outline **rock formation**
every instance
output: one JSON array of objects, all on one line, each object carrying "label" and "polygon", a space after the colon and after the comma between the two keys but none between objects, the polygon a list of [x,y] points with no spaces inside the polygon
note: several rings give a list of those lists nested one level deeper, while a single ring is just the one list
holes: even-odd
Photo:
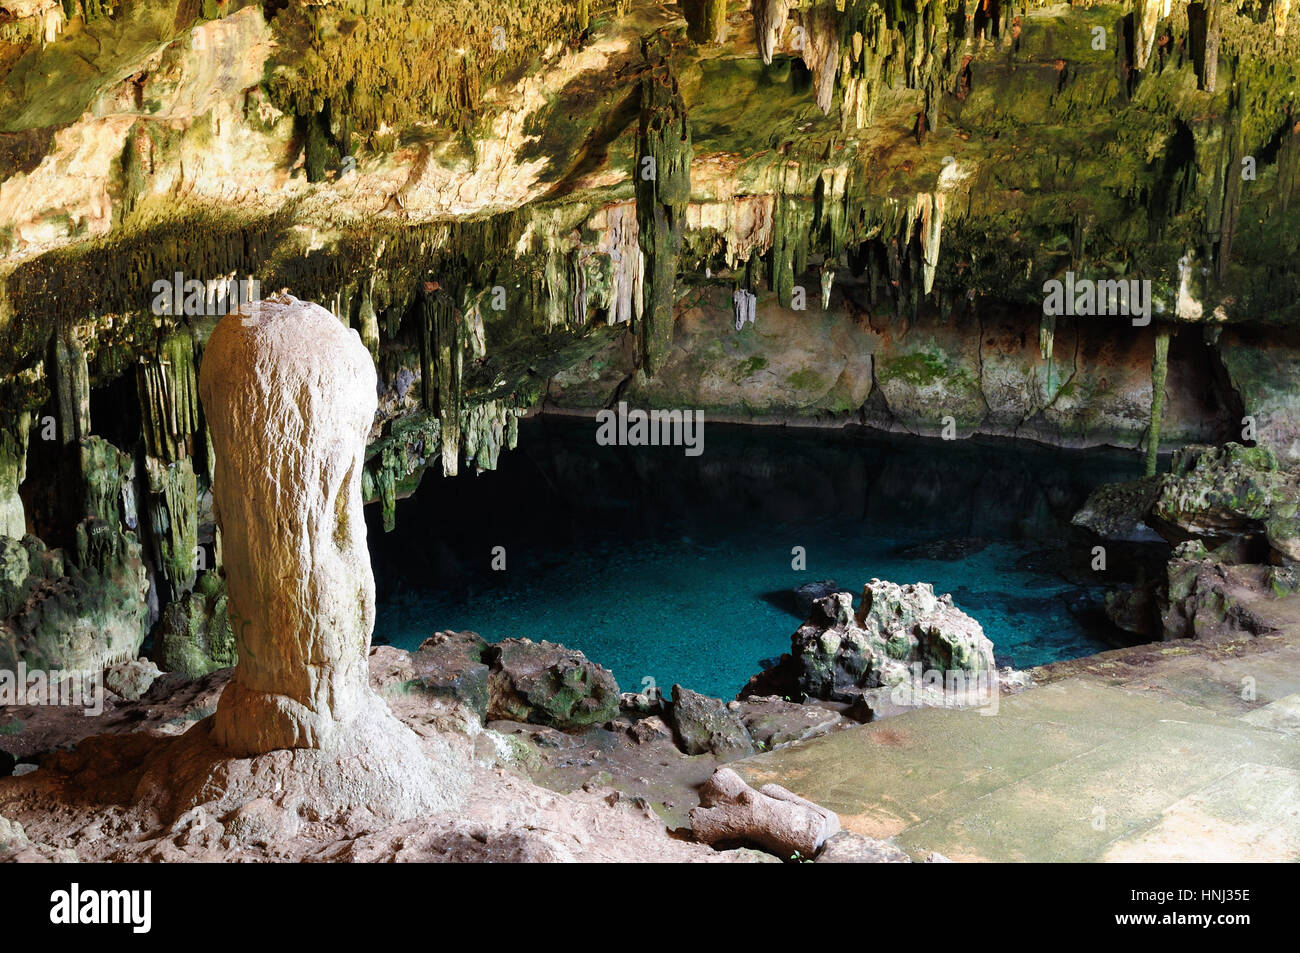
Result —
[{"label": "rock formation", "polygon": [[700,806],[690,812],[691,827],[699,840],[717,846],[751,844],[773,853],[783,859],[814,857],[826,841],[840,830],[839,819],[833,812],[797,796],[779,785],[768,783],[756,792],[731,768],[719,768],[700,790]]},{"label": "rock formation", "polygon": [[851,593],[838,591],[815,600],[808,621],[792,635],[792,650],[776,666],[752,678],[742,694],[748,696],[794,692],[803,697],[849,702],[865,701],[877,689],[887,689],[913,679],[915,665],[927,673],[936,673],[940,682],[950,673],[967,677],[991,676],[995,671],[993,647],[978,622],[955,607],[950,594],[936,597],[930,584],[899,585],[874,578],[864,587],[860,604],[855,612]]},{"label": "rock formation", "polygon": [[[282,770],[307,777],[305,795],[333,808],[360,800],[372,813],[392,817],[431,811],[452,804],[455,790],[453,765],[432,766],[409,730],[397,722],[368,684],[367,653],[374,616],[374,590],[361,505],[361,474],[366,438],[376,407],[374,368],[360,338],[322,307],[285,296],[253,304],[217,324],[204,355],[199,386],[216,456],[214,498],[223,538],[231,620],[240,660],[211,720],[195,729],[200,745],[208,733],[214,748],[236,759],[270,758]],[[212,770],[245,796],[256,788],[258,772],[220,760]],[[182,793],[196,779],[182,771],[176,786]]]}]

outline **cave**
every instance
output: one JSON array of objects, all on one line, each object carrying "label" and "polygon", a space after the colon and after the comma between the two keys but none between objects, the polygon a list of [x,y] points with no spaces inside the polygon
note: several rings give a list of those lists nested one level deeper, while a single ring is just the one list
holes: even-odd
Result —
[{"label": "cave", "polygon": [[[571,862],[1136,863],[1300,861],[1300,49],[1289,0],[1057,4],[1025,0],[366,0],[0,0],[0,860],[114,862]],[[1130,891],[1123,909],[1196,917],[1247,897]],[[57,884],[55,925],[108,909],[87,882]]]}]

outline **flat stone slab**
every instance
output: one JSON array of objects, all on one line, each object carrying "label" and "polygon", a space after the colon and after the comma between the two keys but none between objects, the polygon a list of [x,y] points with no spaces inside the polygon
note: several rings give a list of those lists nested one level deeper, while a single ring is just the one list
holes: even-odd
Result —
[{"label": "flat stone slab", "polygon": [[890,839],[917,860],[935,850],[955,861],[1300,860],[1300,630],[1235,647],[1180,643],[1130,650],[1072,664],[1055,679],[1016,696],[1002,696],[997,711],[924,708],[737,762],[732,766],[752,785],[774,781],[837,812],[845,829],[876,839]]}]

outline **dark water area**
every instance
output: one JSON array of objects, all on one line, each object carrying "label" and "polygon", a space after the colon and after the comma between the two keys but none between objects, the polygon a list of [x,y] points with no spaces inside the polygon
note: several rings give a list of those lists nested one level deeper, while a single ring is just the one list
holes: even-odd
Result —
[{"label": "dark water area", "polygon": [[[1001,663],[1023,667],[1087,655],[1118,645],[1119,635],[1100,610],[1104,587],[1136,576],[1143,554],[1109,552],[1105,573],[1092,570],[1094,543],[1068,521],[1098,484],[1140,476],[1140,455],[1112,450],[1075,451],[989,440],[941,441],[865,431],[706,424],[703,455],[688,458],[681,447],[599,447],[594,420],[542,416],[521,422],[519,448],[502,454],[498,471],[449,479],[427,474],[416,494],[398,504],[396,530],[383,534],[377,508],[366,508],[378,596],[375,642],[413,649],[439,629],[472,629],[492,641],[514,636],[562,642],[612,670],[624,691],[676,682],[716,696],[732,697],[765,661],[786,651],[799,621],[791,591],[803,583],[830,578],[857,594],[872,576],[901,583],[929,582],[982,624]],[[494,547],[504,547],[505,570],[493,570]]]}]

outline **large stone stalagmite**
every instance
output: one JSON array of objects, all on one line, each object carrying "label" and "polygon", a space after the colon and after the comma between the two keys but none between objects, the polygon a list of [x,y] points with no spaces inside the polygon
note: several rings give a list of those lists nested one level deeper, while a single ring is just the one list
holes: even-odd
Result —
[{"label": "large stone stalagmite", "polygon": [[[178,752],[179,773],[170,785],[182,802],[199,803],[215,788],[228,800],[271,794],[259,790],[269,777],[277,791],[294,789],[319,812],[364,808],[386,817],[415,815],[451,805],[457,786],[450,764],[435,770],[414,734],[396,719],[369,686],[367,658],[376,605],[362,509],[361,480],[366,437],[376,411],[376,371],[360,338],[322,307],[284,295],[256,303],[222,319],[211,336],[203,359],[199,387],[216,457],[214,497],[223,540],[231,622],[240,660],[210,723],[193,732],[197,752]],[[204,772],[221,781],[204,782]]]}]

